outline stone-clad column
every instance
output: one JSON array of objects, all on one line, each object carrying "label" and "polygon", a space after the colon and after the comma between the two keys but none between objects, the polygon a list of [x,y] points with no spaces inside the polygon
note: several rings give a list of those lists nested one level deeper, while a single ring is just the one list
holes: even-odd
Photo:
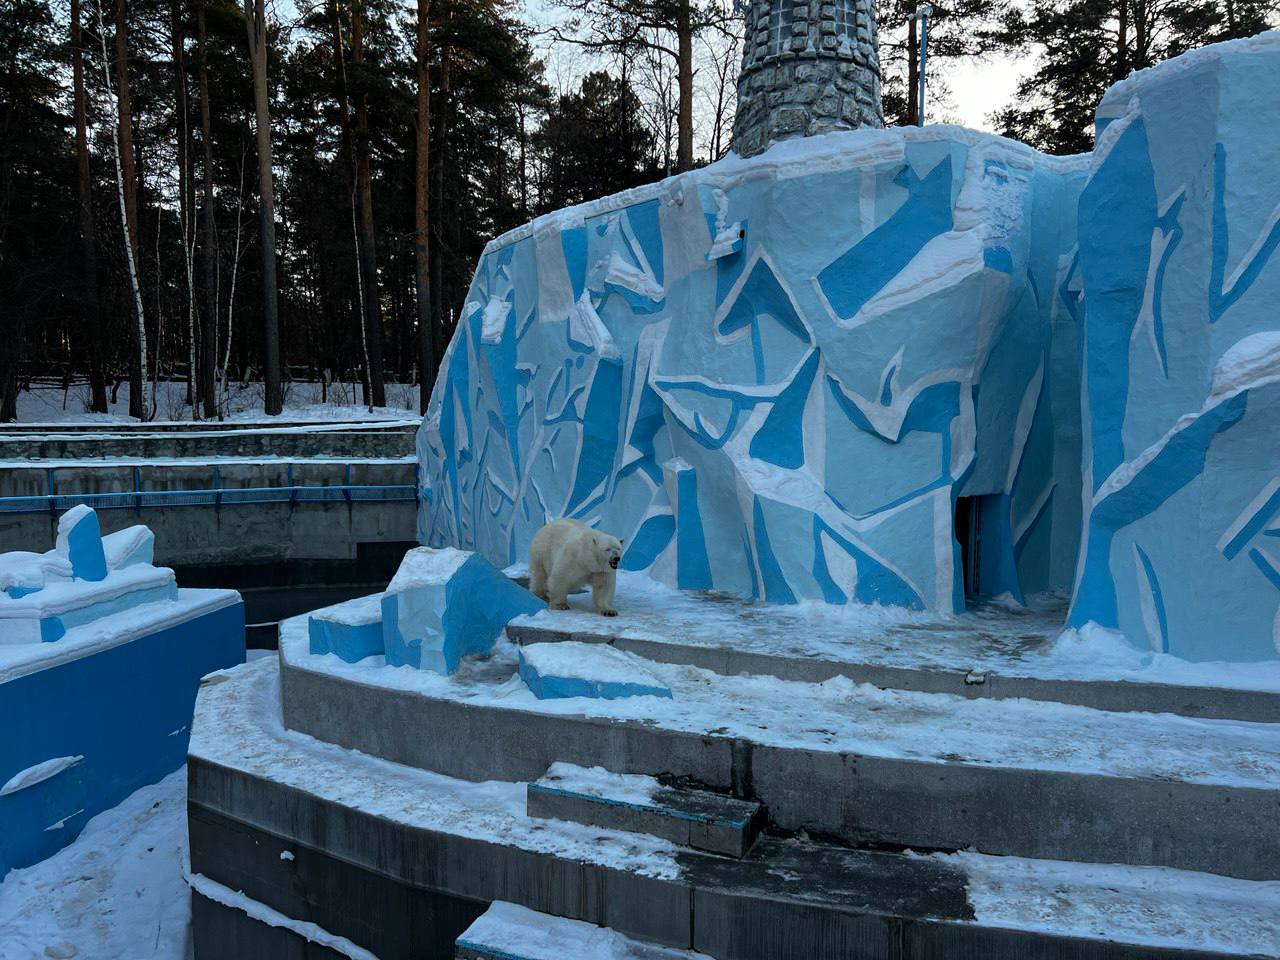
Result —
[{"label": "stone-clad column", "polygon": [[883,127],[876,19],[873,0],[745,0],[746,29],[742,70],[738,82],[738,107],[733,136],[734,150],[742,156],[756,155],[778,140],[864,126]]}]

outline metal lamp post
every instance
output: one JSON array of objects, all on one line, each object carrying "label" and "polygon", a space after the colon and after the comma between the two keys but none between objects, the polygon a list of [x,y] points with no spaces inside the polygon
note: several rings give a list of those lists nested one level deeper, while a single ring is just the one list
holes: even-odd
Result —
[{"label": "metal lamp post", "polygon": [[[927,32],[928,18],[934,13],[931,4],[923,3],[918,5],[914,14],[908,16],[907,20],[913,25],[918,21],[919,25],[919,40],[917,80],[917,89],[913,92],[916,98],[916,124],[923,127],[925,115],[926,67],[927,53]],[[918,56],[914,50],[911,55]]]}]

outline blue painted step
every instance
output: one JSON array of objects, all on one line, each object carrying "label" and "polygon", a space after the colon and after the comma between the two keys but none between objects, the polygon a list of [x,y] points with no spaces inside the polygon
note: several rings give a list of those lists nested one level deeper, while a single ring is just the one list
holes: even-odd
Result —
[{"label": "blue painted step", "polygon": [[605,645],[570,642],[527,644],[519,650],[519,674],[530,690],[540,699],[579,697],[610,699],[648,695],[671,699],[672,691],[649,672],[640,658]]}]

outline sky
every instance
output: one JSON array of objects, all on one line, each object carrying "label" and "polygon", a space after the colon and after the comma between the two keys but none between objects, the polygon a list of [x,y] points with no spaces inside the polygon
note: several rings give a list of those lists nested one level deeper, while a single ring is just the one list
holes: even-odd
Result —
[{"label": "sky", "polygon": [[[1023,60],[1023,70],[1011,57],[988,57],[984,62],[972,62],[951,65],[948,69],[948,80],[952,90],[953,107],[948,111],[964,126],[980,130],[995,132],[988,115],[1008,104],[1013,99],[1017,84],[1029,65]],[[938,118],[930,116],[926,104],[926,122]]]},{"label": "sky", "polygon": [[[926,120],[956,122],[975,129],[995,132],[989,117],[995,111],[1006,105],[1013,99],[1018,81],[1032,65],[1026,57],[1017,60],[1008,56],[992,56],[983,60],[947,64],[947,77],[951,90],[951,104],[942,115],[930,113],[926,104]],[[548,76],[556,74],[575,76],[581,72],[587,62],[580,50],[569,44],[546,41],[535,45],[546,52],[549,62]],[[554,0],[523,0],[523,19],[534,24],[550,24],[563,21],[564,13],[555,7]]]}]

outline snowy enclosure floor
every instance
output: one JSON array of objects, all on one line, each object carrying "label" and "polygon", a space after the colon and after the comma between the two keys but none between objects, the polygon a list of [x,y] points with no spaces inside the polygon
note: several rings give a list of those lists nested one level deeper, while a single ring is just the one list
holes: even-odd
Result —
[{"label": "snowy enclosure floor", "polygon": [[[419,387],[412,384],[386,384],[388,406],[370,409],[358,403],[361,385],[348,382],[330,383],[327,402],[321,402],[322,387],[318,382],[288,381],[283,385],[285,407],[280,417],[270,418],[264,415],[262,384],[254,382],[243,386],[237,383],[227,384],[226,419],[235,422],[252,422],[336,420],[385,420],[412,416],[417,412]],[[88,384],[75,385],[65,392],[58,386],[41,385],[32,390],[19,392],[17,398],[18,422],[39,424],[62,423],[89,424],[138,423],[129,416],[129,384],[122,383],[108,414],[86,413],[90,396]],[[191,422],[191,409],[185,402],[186,382],[164,381],[159,386],[154,424]],[[152,385],[147,384],[146,400],[149,407],[152,400]]]},{"label": "snowy enclosure floor", "polygon": [[189,939],[190,904],[183,876],[187,845],[186,810],[186,770],[184,766],[158,783],[141,788],[117,806],[91,819],[75,842],[48,859],[27,868],[11,871],[0,883],[0,960],[187,960],[191,954]]},{"label": "snowy enclosure floor", "polygon": [[388,667],[379,655],[349,665],[334,655],[310,655],[306,616],[282,623],[279,648],[287,665],[352,681],[466,704],[564,716],[582,715],[645,723],[651,727],[708,736],[739,738],[766,745],[869,756],[1274,789],[1280,782],[1280,724],[1195,719],[1169,714],[1117,713],[1053,702],[1024,700],[972,700],[953,695],[884,690],[840,676],[816,685],[753,675],[725,676],[691,666],[662,664],[623,654],[673,692],[671,700],[646,695],[618,700],[583,698],[539,700],[517,675],[517,647],[504,637],[487,660],[466,659],[457,673],[449,677],[410,667]]},{"label": "snowy enclosure floor", "polygon": [[0,644],[0,683],[113,647],[240,602],[240,597],[234,590],[179,588],[176,602],[145,603],[103,619],[72,627],[56,642],[44,643]]},{"label": "snowy enclosure floor", "polygon": [[[382,760],[282,729],[276,662],[268,658],[224,672],[225,681],[201,691],[193,735],[192,753],[208,761],[410,826],[501,843],[537,852],[660,877],[679,879],[678,848],[652,837],[554,821],[530,820],[525,813],[523,783],[469,783]],[[1236,880],[1172,869],[1067,863],[961,853],[937,856],[968,873],[968,896],[978,924],[1147,944],[1280,958],[1280,883]],[[395,673],[421,673],[411,668],[398,668]],[[668,703],[645,697],[649,704]]]},{"label": "snowy enclosure floor", "polygon": [[1280,691],[1280,661],[1261,663],[1189,663],[1167,655],[1140,651],[1109,630],[1063,631],[1067,599],[1053,596],[1033,597],[1027,606],[991,601],[963,614],[954,615],[869,605],[830,605],[817,602],[783,605],[747,601],[722,594],[677,590],[639,573],[619,571],[617,594],[618,617],[606,620],[593,612],[588,595],[570,597],[570,611],[545,611],[517,618],[512,623],[598,637],[667,642],[800,659],[816,659],[909,669],[983,673],[1050,680],[1112,680]]}]

